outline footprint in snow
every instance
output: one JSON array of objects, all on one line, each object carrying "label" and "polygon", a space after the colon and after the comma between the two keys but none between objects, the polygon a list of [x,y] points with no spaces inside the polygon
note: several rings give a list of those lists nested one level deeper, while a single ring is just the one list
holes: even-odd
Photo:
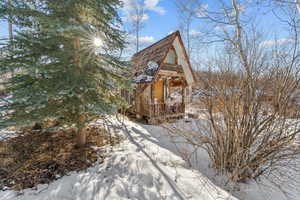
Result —
[{"label": "footprint in snow", "polygon": [[150,174],[139,174],[138,177],[143,185],[144,185],[150,188],[154,186],[153,181],[153,176]]},{"label": "footprint in snow", "polygon": [[121,157],[121,160],[122,162],[125,161],[126,158],[125,157]]}]

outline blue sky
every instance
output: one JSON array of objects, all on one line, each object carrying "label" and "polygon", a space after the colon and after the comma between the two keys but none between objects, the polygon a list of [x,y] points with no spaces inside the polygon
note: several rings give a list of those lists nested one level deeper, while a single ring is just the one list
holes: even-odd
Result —
[{"label": "blue sky", "polygon": [[[174,4],[173,0],[160,0],[157,4],[165,10],[165,14],[160,14],[154,11],[146,11],[149,16],[149,20],[145,21],[145,26],[143,30],[142,31],[142,35],[145,36],[152,36],[155,40],[165,36],[167,34],[171,31],[174,31],[177,27],[177,17],[176,8]],[[7,28],[8,30],[7,22],[5,21],[0,21],[0,37],[6,37],[8,34]]]},{"label": "blue sky", "polygon": [[[179,16],[178,11],[175,4],[175,0],[142,0],[146,4],[152,5],[147,9],[146,5],[146,12],[147,18],[144,22],[145,26],[140,33],[146,44],[147,45],[156,41],[164,37],[171,32],[177,30],[179,27]],[[265,39],[268,44],[271,44],[275,37],[279,40],[283,41],[287,38],[286,30],[284,26],[280,20],[273,15],[272,10],[280,15],[280,10],[275,8],[268,5],[264,5],[260,4],[259,6],[253,1],[247,0],[241,1],[243,4],[241,5],[245,7],[246,14],[251,17],[251,21],[253,21],[258,30],[264,32],[265,36]],[[201,33],[202,29],[206,27],[206,24],[198,19],[195,19],[192,25],[192,31],[196,33]],[[209,11],[214,10],[220,5],[218,0],[202,0],[202,5],[207,7]],[[129,4],[136,0],[122,0],[124,3],[123,13],[122,11],[121,14],[122,18],[126,17],[126,11],[130,8]],[[127,28],[130,23],[125,21],[124,23]],[[232,1],[226,0],[224,1],[229,3]],[[188,0],[183,0],[181,1],[185,2]]]},{"label": "blue sky", "polygon": [[8,33],[8,26],[6,22],[7,21],[0,21],[0,38],[7,37]]},{"label": "blue sky", "polygon": [[[143,0],[146,5],[146,10],[147,18],[144,22],[145,27],[142,29],[141,34],[143,38],[146,45],[150,44],[164,37],[169,33],[178,29],[178,23],[179,23],[177,10],[175,4],[175,0]],[[278,39],[284,39],[286,36],[282,28],[281,22],[272,15],[270,11],[272,9],[269,7],[264,7],[260,6],[262,7],[256,11],[252,11],[252,15],[256,15],[257,26],[262,30],[268,33],[269,37],[269,41],[273,39],[275,34]],[[8,36],[7,29],[7,23],[1,20],[0,25],[0,38]],[[207,5],[209,9],[214,9],[217,4],[217,0],[209,0],[203,1],[203,5]],[[124,7],[120,13],[123,18],[126,17],[126,11],[130,2],[135,0],[122,0],[124,3]],[[192,27],[193,31],[201,32],[201,22],[196,20]],[[127,29],[129,23],[125,21],[124,24]]]},{"label": "blue sky", "polygon": [[[145,45],[149,44],[164,37],[169,33],[177,30],[178,26],[178,16],[176,11],[175,0],[142,0],[145,5],[145,12],[146,18],[143,22],[143,29],[141,30],[141,34],[142,38],[141,39]],[[129,30],[131,21],[130,18],[131,15],[129,14],[132,7],[131,3],[135,2],[137,0],[122,0],[124,4],[124,8],[122,8],[120,14],[124,22],[125,30]]]},{"label": "blue sky", "polygon": [[176,7],[173,1],[174,0],[161,0],[158,5],[163,8],[166,11],[163,15],[156,12],[152,11],[149,12],[149,20],[145,21],[145,26],[143,30],[142,29],[142,34],[143,36],[154,37],[155,41],[161,38],[166,36],[169,33],[176,30],[178,27],[178,15],[176,11]]}]

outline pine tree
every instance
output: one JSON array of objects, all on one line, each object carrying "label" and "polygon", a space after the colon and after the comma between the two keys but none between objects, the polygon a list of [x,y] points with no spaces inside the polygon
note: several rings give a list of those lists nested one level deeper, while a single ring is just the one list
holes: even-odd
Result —
[{"label": "pine tree", "polygon": [[[13,43],[14,49],[8,48],[9,42],[1,48],[10,49],[9,55],[0,60],[0,71],[4,73],[13,69],[15,73],[5,86],[11,98],[7,105],[1,108],[10,113],[0,118],[0,126],[21,125],[42,120],[49,117],[58,119],[62,124],[76,127],[78,134],[78,145],[85,145],[85,135],[83,129],[86,124],[100,114],[112,112],[120,101],[119,97],[115,92],[117,88],[123,87],[126,82],[121,76],[126,66],[117,56],[118,49],[122,49],[124,45],[123,34],[120,30],[120,20],[117,11],[122,3],[118,0],[13,0],[5,0],[0,2],[0,18],[10,20],[17,28]],[[101,47],[95,47],[95,37],[96,43]]]}]

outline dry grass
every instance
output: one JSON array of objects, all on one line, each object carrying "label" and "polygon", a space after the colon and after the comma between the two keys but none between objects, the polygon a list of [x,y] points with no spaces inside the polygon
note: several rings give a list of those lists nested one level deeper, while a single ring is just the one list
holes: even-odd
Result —
[{"label": "dry grass", "polygon": [[87,145],[83,148],[76,148],[76,136],[72,130],[63,130],[52,132],[41,130],[28,130],[16,137],[4,141],[0,141],[0,189],[9,188],[17,190],[34,187],[38,184],[46,184],[66,174],[71,171],[75,171],[86,169],[98,160],[103,160],[104,156],[98,154],[97,149],[92,147],[101,147],[105,145],[113,145],[119,143],[121,138],[110,136],[105,130],[94,127],[89,127],[88,130]]}]

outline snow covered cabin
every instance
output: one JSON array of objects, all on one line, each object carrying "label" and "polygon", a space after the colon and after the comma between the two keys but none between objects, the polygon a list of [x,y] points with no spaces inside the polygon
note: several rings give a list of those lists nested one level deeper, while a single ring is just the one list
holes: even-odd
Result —
[{"label": "snow covered cabin", "polygon": [[132,60],[133,71],[132,80],[134,87],[133,97],[130,103],[132,105],[131,110],[138,117],[144,117],[151,123],[158,122],[170,118],[179,118],[184,117],[186,100],[187,95],[190,94],[189,90],[194,83],[195,80],[191,65],[179,31],[176,31],[157,42],[142,50],[133,55]]}]

